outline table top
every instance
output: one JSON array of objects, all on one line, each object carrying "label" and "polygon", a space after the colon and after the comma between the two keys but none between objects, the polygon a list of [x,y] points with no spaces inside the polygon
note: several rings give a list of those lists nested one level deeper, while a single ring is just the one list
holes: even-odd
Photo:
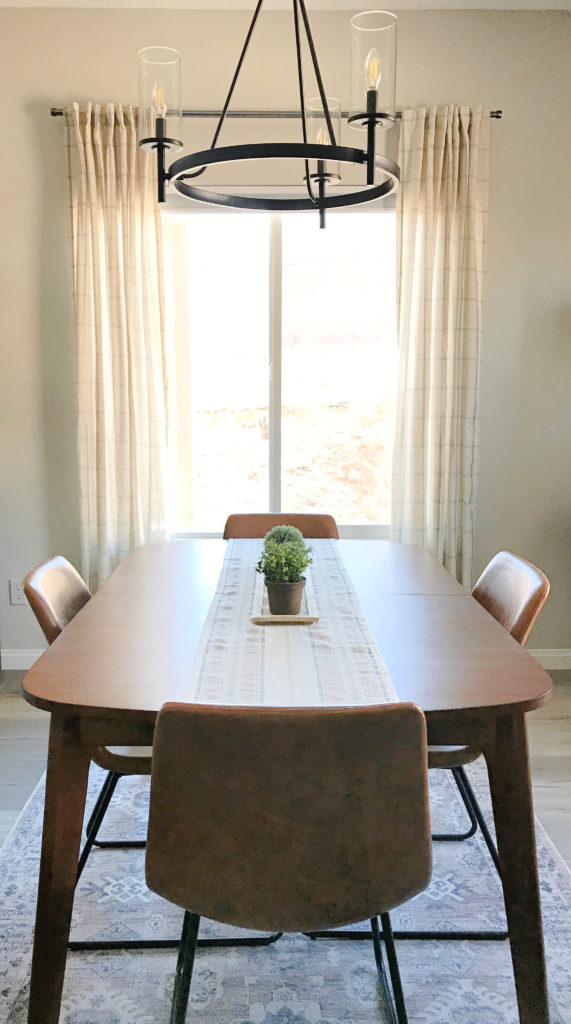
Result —
[{"label": "table top", "polygon": [[[24,695],[32,705],[51,711],[117,718],[154,715],[166,701],[183,700],[200,635],[216,586],[227,543],[220,540],[186,540],[134,549],[28,673],[24,681]],[[508,707],[528,712],[549,698],[551,683],[546,671],[423,549],[382,540],[339,540],[340,551],[380,651],[386,663],[400,700],[415,701],[427,714],[472,709],[495,714]]]}]

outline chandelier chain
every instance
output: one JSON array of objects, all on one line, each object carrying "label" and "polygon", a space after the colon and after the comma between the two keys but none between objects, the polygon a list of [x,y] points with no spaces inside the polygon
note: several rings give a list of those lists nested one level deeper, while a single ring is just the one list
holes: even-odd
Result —
[{"label": "chandelier chain", "polygon": [[258,0],[245,40],[224,105],[221,114],[218,124],[216,128],[210,148],[214,149],[218,140],[232,97],[241,69],[259,14],[264,0]]},{"label": "chandelier chain", "polygon": [[[303,67],[300,32],[298,4],[298,0],[293,0],[293,8],[296,48],[298,79],[303,143],[307,146],[307,131],[304,90],[303,75]],[[317,206],[317,200],[312,190],[311,183],[309,165],[307,158],[304,162],[305,168],[305,177],[308,194],[312,202]]]},{"label": "chandelier chain", "polygon": [[304,23],[307,38],[313,65],[324,113],[330,139],[331,145],[336,146],[336,140],[332,121],[328,105],[318,61],[315,47],[305,4],[305,0],[298,0],[299,5]]}]

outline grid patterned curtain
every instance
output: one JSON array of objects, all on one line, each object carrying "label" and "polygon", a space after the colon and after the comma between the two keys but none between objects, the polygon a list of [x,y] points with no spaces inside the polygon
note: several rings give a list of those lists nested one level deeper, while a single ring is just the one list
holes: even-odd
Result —
[{"label": "grid patterned curtain", "polygon": [[66,110],[77,345],[78,450],[81,517],[82,572],[91,589],[96,589],[133,546],[168,538],[169,516],[167,444],[167,362],[165,345],[161,221],[156,201],[153,156],[138,150],[136,116],[130,107],[73,104]]},{"label": "grid patterned curtain", "polygon": [[489,110],[448,106],[404,111],[401,125],[400,158],[403,179],[398,195],[397,309],[399,342],[399,374],[393,466],[391,535],[394,540],[425,546],[464,584],[470,586],[479,461],[479,387],[485,254],[487,227],[489,164]]}]

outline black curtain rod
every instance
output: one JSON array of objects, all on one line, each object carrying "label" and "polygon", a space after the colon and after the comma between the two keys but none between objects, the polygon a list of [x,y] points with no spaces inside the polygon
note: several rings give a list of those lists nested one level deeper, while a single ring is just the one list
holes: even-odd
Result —
[{"label": "black curtain rod", "polygon": [[[240,119],[296,119],[301,116],[299,110],[278,111],[236,110],[227,112],[226,117]],[[206,110],[182,110],[182,118],[189,118],[215,119],[220,117],[220,111]],[[51,107],[51,117],[64,117],[64,112],[63,108],[59,108]],[[502,110],[491,110],[490,117],[496,119],[501,119],[502,115]],[[348,111],[343,111],[341,115],[344,119],[348,117]],[[402,118],[402,111],[397,111],[396,115],[397,119]]]}]

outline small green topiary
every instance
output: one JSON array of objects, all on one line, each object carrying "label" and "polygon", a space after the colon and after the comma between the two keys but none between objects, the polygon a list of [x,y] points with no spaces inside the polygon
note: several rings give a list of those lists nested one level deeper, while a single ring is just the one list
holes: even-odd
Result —
[{"label": "small green topiary", "polygon": [[311,548],[304,543],[301,547],[298,541],[285,540],[279,543],[272,539],[268,535],[265,539],[263,551],[256,567],[256,571],[262,573],[268,581],[286,583],[296,583],[302,580],[304,571],[313,560],[310,556]]},{"label": "small green topiary", "polygon": [[287,542],[295,543],[301,547],[305,547],[304,537],[300,530],[294,526],[286,525],[277,525],[268,532],[264,539],[264,547],[267,541],[273,541],[279,544]]}]

